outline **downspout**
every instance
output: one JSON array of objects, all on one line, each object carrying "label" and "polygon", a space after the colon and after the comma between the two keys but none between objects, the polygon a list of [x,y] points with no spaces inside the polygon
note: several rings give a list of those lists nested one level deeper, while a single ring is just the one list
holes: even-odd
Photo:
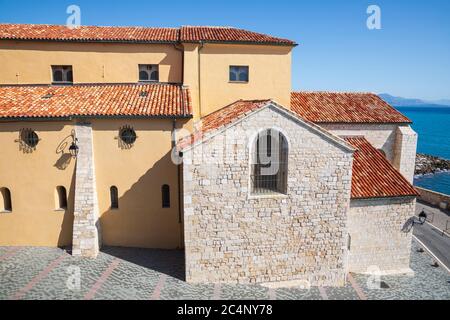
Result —
[{"label": "downspout", "polygon": [[[178,164],[177,167],[177,171],[178,193],[178,214],[179,218],[178,221],[180,228],[180,248],[184,247],[182,224],[182,217],[183,213],[182,207],[183,209],[182,200],[183,200],[182,193],[182,187],[181,174],[182,164]],[[177,119],[173,119],[172,133],[173,141],[172,148],[177,148],[176,124]]]},{"label": "downspout", "polygon": [[204,46],[204,42],[202,41],[200,41],[200,46],[198,50],[198,84],[199,102],[199,117],[201,120],[202,116],[202,112],[201,91],[201,50],[202,50]]},{"label": "downspout", "polygon": [[184,86],[184,49],[183,47],[179,47],[177,46],[182,45],[181,43],[179,44],[174,44],[174,48],[178,51],[181,52],[181,67],[182,73],[181,78],[181,82]]}]

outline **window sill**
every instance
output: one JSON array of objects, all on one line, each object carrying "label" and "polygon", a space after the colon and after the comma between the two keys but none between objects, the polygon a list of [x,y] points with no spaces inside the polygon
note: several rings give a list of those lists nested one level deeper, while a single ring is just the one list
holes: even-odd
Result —
[{"label": "window sill", "polygon": [[247,84],[250,82],[248,81],[230,81],[227,83],[234,84]]},{"label": "window sill", "polygon": [[159,83],[159,80],[139,80],[138,83]]},{"label": "window sill", "polygon": [[55,209],[54,212],[63,212],[67,211],[67,209],[61,208],[59,209]]},{"label": "window sill", "polygon": [[52,85],[69,86],[75,84],[72,82],[52,82]]},{"label": "window sill", "polygon": [[0,214],[7,214],[12,213],[12,211],[6,210],[2,210],[4,211],[0,211]]},{"label": "window sill", "polygon": [[250,194],[248,195],[248,199],[288,199],[289,197],[288,195],[279,193],[275,193],[271,194]]}]

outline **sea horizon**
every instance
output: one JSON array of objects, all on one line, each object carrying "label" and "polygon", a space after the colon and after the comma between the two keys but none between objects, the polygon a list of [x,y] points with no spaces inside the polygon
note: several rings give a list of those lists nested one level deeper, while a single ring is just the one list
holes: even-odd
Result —
[{"label": "sea horizon", "polygon": [[[450,120],[450,106],[439,106],[430,104],[421,106],[408,106],[394,107],[413,121],[412,127],[419,135],[417,152],[420,153],[450,160],[450,132],[449,128]],[[414,177],[414,185],[445,194],[450,195],[450,172],[440,172],[435,174],[419,175]]]}]

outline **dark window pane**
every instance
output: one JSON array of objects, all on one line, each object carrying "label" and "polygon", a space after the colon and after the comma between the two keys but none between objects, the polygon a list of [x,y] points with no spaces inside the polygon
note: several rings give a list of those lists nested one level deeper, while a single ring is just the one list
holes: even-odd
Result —
[{"label": "dark window pane", "polygon": [[[252,191],[254,194],[287,193],[287,175],[288,153],[288,147],[286,138],[280,133],[274,130],[269,129],[259,135],[255,142],[254,152],[257,152],[252,156],[256,161],[251,169],[252,175],[251,174]],[[277,166],[273,169],[279,169],[273,174],[263,174],[268,172],[265,169],[273,168],[273,165]],[[272,156],[278,154],[278,158]],[[264,163],[269,159],[270,163]],[[272,162],[274,161],[278,161],[278,163]]]},{"label": "dark window pane", "polygon": [[72,70],[69,70],[67,73],[67,77],[66,81],[69,82],[73,82],[73,74]]},{"label": "dark window pane", "polygon": [[113,186],[110,189],[111,205],[111,209],[117,209],[119,208],[118,199],[118,191],[117,187]]},{"label": "dark window pane", "polygon": [[62,82],[63,80],[63,75],[62,70],[55,70],[53,73],[53,81],[56,82]]},{"label": "dark window pane", "polygon": [[148,73],[145,71],[140,71],[139,76],[139,80],[141,81],[145,81],[149,80]]},{"label": "dark window pane", "polygon": [[159,73],[158,71],[154,71],[151,73],[150,80],[153,81],[159,81]]},{"label": "dark window pane", "polygon": [[165,208],[170,208],[170,187],[167,185],[163,185],[162,188],[162,207]]},{"label": "dark window pane", "polygon": [[7,188],[1,188],[0,190],[2,198],[3,198],[3,210],[6,211],[12,211],[12,207],[11,194],[10,190]]},{"label": "dark window pane", "polygon": [[58,201],[59,205],[59,209],[67,209],[67,193],[65,187],[61,186],[59,186],[58,188],[57,186]]},{"label": "dark window pane", "polygon": [[248,82],[248,67],[242,67],[240,68],[239,77],[239,81]]}]

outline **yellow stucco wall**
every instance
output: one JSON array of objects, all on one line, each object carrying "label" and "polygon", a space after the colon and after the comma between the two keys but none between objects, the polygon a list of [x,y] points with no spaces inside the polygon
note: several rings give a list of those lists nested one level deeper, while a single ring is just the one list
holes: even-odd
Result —
[{"label": "yellow stucco wall", "polygon": [[[179,219],[177,166],[171,161],[171,137],[173,123],[169,120],[153,120],[149,121],[141,120],[128,121],[122,120],[99,120],[93,122],[94,138],[94,152],[99,210],[101,217],[102,237],[104,245],[161,248],[173,249],[182,246],[181,239],[181,226]],[[128,125],[134,128],[138,137],[132,148],[128,149],[121,148],[117,139],[119,128],[124,125]],[[167,183],[170,187],[171,208],[162,208],[161,186]],[[110,210],[110,186],[117,186],[119,195],[119,210]]]},{"label": "yellow stucco wall", "polygon": [[[0,187],[10,188],[12,201],[12,213],[0,213],[0,245],[10,245],[61,246],[70,244],[72,240],[74,185],[74,161],[67,154],[57,153],[57,149],[60,144],[69,141],[68,136],[70,136],[72,127],[70,122],[41,122],[5,123],[1,122],[0,127]],[[29,154],[20,150],[19,141],[19,131],[24,128],[31,128],[38,133],[40,140],[35,150]],[[65,186],[69,198],[67,211],[56,211],[55,200],[55,191],[57,186]],[[69,152],[66,146],[65,152]]]},{"label": "yellow stucco wall", "polygon": [[[222,44],[205,44],[200,50],[200,89],[199,98],[193,97],[194,110],[198,110],[198,104],[201,108],[201,117],[214,111],[240,99],[273,99],[288,108],[290,107],[291,80],[291,55],[292,47],[280,46],[246,45]],[[191,88],[198,88],[198,46],[188,45],[185,51],[185,83]],[[249,66],[249,83],[233,83],[229,81],[229,69],[231,65]],[[196,114],[196,119],[200,115]]]},{"label": "yellow stucco wall", "polygon": [[[291,86],[291,47],[250,45],[205,44],[199,57],[199,44],[184,44],[184,54],[170,45],[29,42],[21,41],[0,41],[0,84],[51,84],[51,65],[73,65],[74,83],[121,83],[138,81],[138,64],[159,64],[160,82],[185,83],[191,90],[194,115],[196,119],[239,99],[274,99],[285,106],[289,107]],[[159,248],[177,248],[183,245],[182,227],[179,222],[178,172],[170,157],[172,120],[130,120],[92,119],[97,188],[103,244],[108,245]],[[71,244],[72,237],[75,161],[68,156],[68,144],[65,149],[66,154],[57,153],[57,146],[70,136],[75,121],[56,121],[34,122],[0,122],[0,188],[7,187],[11,191],[13,209],[12,213],[0,213],[0,245],[62,246]],[[31,128],[36,131],[41,139],[35,151],[28,153],[19,150],[19,131],[23,128]],[[119,129],[126,124],[135,128],[138,138],[132,149],[121,149],[117,140]],[[229,83],[229,65],[248,65],[250,72],[249,83]],[[66,188],[69,196],[68,207],[65,212],[55,210],[55,189],[61,185]],[[162,209],[161,187],[164,183],[171,187],[171,209]],[[119,210],[110,210],[110,186],[117,186],[119,193]],[[192,130],[193,121],[179,121],[177,125]]]},{"label": "yellow stucco wall", "polygon": [[[97,188],[103,244],[107,245],[172,249],[182,247],[181,225],[179,221],[178,181],[177,168],[170,159],[171,144],[172,120],[125,120],[108,120],[92,119]],[[0,145],[2,149],[0,156],[0,188],[7,187],[11,192],[13,209],[11,213],[0,213],[0,245],[62,246],[71,244],[72,236],[74,192],[74,177],[75,161],[68,156],[68,143],[61,154],[56,152],[61,142],[72,142],[70,136],[74,122],[48,122],[18,122],[10,123],[0,122]],[[25,153],[19,150],[19,133],[21,128],[30,128],[36,131],[41,140],[33,152]],[[138,137],[133,147],[129,149],[122,149],[117,139],[120,127],[128,125],[135,129]],[[69,197],[67,212],[55,210],[55,189],[60,185],[66,187]],[[171,187],[171,208],[162,209],[161,187],[164,183]],[[113,184],[119,191],[119,210],[110,210],[110,188]],[[188,121],[177,120],[177,127],[189,126]]]},{"label": "yellow stucco wall", "polygon": [[22,41],[0,41],[0,84],[48,84],[52,82],[51,65],[73,65],[74,83],[119,83],[138,82],[138,64],[159,64],[160,82],[182,83],[182,52],[175,49],[173,45],[143,44],[81,43],[28,42]]}]

